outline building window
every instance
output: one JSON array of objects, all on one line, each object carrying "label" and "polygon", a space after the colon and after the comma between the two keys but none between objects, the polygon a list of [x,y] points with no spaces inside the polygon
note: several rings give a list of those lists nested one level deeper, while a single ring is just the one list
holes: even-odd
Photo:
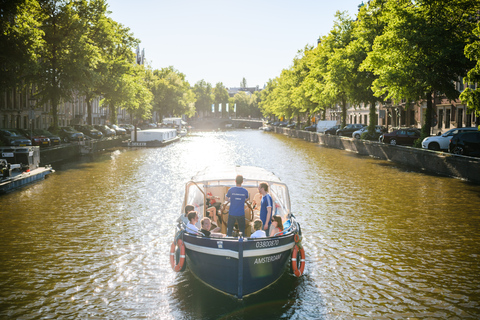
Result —
[{"label": "building window", "polygon": [[450,115],[451,111],[452,110],[448,109],[446,111],[445,127],[446,128],[450,128],[450,120],[451,122],[450,118],[451,119]]}]

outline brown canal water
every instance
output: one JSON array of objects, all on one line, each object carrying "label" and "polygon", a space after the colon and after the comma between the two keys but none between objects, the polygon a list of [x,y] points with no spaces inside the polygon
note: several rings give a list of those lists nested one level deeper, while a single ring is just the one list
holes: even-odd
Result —
[{"label": "brown canal water", "polygon": [[[0,197],[0,319],[356,319],[480,319],[480,186],[449,178],[422,174],[394,164],[274,134],[248,130],[216,133],[197,133],[164,148],[138,149],[122,149],[55,166],[56,172],[44,181]],[[169,265],[169,250],[174,234],[174,224],[181,207],[184,183],[200,169],[225,163],[260,166],[274,172],[289,186],[293,211],[302,226],[308,266],[303,277],[295,278],[286,272],[278,282],[258,294],[237,301],[202,285],[188,272],[174,274]]]}]

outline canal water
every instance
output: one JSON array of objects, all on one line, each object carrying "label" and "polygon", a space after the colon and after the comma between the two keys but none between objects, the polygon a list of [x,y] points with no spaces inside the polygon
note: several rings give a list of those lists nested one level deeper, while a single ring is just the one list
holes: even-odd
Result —
[{"label": "canal water", "polygon": [[[389,162],[377,160],[279,135],[253,130],[224,132],[195,133],[167,147],[144,149],[121,149],[55,166],[56,172],[44,181],[0,197],[0,319],[357,319],[480,319],[480,186],[450,178],[428,175]],[[169,250],[174,234],[174,223],[181,209],[184,183],[200,169],[224,164],[260,166],[274,172],[289,186],[293,211],[302,226],[307,263],[305,275],[297,279],[286,272],[277,283],[256,295],[237,301],[199,283],[189,272],[173,273],[169,261]]]}]

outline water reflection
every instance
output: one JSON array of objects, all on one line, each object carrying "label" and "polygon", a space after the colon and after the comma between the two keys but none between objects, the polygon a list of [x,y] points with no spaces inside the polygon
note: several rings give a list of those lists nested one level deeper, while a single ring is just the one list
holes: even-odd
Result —
[{"label": "water reflection", "polygon": [[[0,299],[0,318],[52,318],[249,319],[336,319],[371,318],[480,318],[478,291],[480,222],[479,215],[480,187],[449,178],[432,176],[387,162],[376,160],[286,137],[252,130],[195,134],[164,148],[120,150],[55,166],[56,172],[43,182],[0,197],[0,285],[3,290]],[[221,164],[256,165],[274,172],[290,187],[293,211],[302,225],[307,258],[306,274],[300,280],[285,273],[280,281],[258,294],[239,302],[203,285],[189,273],[176,274],[171,271],[168,254],[174,231],[174,223],[181,206],[184,183],[200,169]]]}]

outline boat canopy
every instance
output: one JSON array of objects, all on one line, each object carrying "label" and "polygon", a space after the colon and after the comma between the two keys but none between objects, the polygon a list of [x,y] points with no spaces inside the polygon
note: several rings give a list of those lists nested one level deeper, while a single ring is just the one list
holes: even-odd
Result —
[{"label": "boat canopy", "polygon": [[184,202],[183,207],[187,204],[194,204],[201,216],[204,211],[204,207],[206,202],[206,196],[207,192],[213,192],[222,202],[229,188],[236,185],[235,181],[236,175],[242,175],[244,179],[242,186],[248,190],[252,201],[257,192],[258,187],[261,182],[266,182],[269,186],[269,192],[275,203],[275,213],[284,216],[290,214],[290,202],[288,188],[280,179],[271,172],[261,168],[250,166],[233,166],[229,167],[223,167],[207,168],[197,173],[186,185]]}]

